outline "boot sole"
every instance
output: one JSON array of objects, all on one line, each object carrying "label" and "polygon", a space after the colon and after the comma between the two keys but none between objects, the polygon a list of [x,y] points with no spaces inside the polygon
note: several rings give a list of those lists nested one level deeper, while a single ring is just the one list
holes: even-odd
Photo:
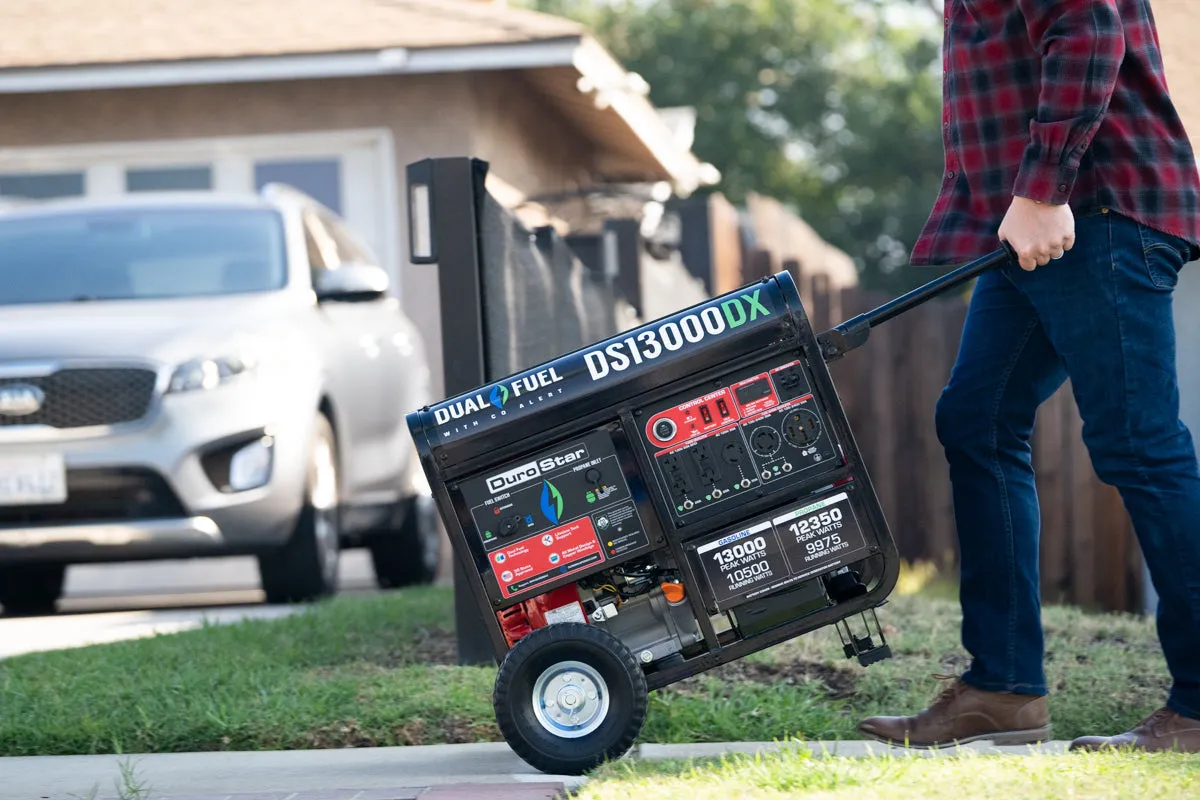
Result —
[{"label": "boot sole", "polygon": [[910,741],[899,741],[864,731],[859,731],[864,735],[876,741],[896,747],[923,750],[936,750],[950,748],[981,741],[991,741],[994,746],[1015,746],[1044,743],[1051,740],[1052,725],[1041,728],[1017,731],[987,733],[944,742],[924,743],[914,743]]}]

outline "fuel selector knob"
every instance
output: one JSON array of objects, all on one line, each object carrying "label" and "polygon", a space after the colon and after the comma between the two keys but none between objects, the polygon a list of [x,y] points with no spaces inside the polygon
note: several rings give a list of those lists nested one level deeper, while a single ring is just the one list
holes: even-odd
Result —
[{"label": "fuel selector knob", "polygon": [[675,422],[668,418],[663,418],[654,423],[652,430],[655,438],[662,442],[670,441],[674,436],[677,430]]}]

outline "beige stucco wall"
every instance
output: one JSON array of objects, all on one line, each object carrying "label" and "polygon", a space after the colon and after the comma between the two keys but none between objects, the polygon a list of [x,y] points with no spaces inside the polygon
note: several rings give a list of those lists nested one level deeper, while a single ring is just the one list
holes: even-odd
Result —
[{"label": "beige stucco wall", "polygon": [[1173,99],[1193,140],[1200,141],[1200,51],[1195,44],[1200,33],[1200,12],[1194,0],[1151,0],[1163,54],[1166,75]]},{"label": "beige stucco wall", "polygon": [[536,99],[518,75],[465,73],[427,76],[396,76],[0,96],[0,148],[254,135],[386,127],[392,130],[395,144],[395,194],[399,204],[395,242],[402,266],[398,282],[405,308],[422,331],[434,366],[434,392],[442,394],[440,320],[435,269],[408,264],[405,166],[426,157],[473,156],[489,161],[492,172],[527,196],[559,191],[586,180],[588,152],[561,117]]},{"label": "beige stucco wall", "polygon": [[563,191],[590,184],[588,165],[591,159],[589,147],[564,116],[543,100],[519,75],[513,74],[476,75],[469,83],[476,119],[473,131],[473,155],[490,162],[490,172],[531,197],[544,193]]}]

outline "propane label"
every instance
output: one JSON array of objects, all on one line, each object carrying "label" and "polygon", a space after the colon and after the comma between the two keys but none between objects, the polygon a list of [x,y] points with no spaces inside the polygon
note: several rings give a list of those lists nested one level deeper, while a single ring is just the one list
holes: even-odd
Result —
[{"label": "propane label", "polygon": [[783,542],[786,555],[793,573],[807,575],[843,564],[867,550],[867,546],[847,494],[843,492],[836,495],[791,511],[772,520]]},{"label": "propane label", "polygon": [[489,553],[489,561],[503,596],[507,598],[558,578],[604,561],[603,548],[589,517],[584,518],[509,545]]}]

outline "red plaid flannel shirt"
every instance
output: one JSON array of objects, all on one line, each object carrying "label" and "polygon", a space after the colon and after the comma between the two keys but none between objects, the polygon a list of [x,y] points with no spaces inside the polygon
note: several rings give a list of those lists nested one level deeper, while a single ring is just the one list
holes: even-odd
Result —
[{"label": "red plaid flannel shirt", "polygon": [[913,264],[959,264],[993,251],[998,245],[997,230],[1015,194],[1055,205],[1068,202],[1077,216],[1105,207],[1200,246],[1200,181],[1194,152],[1168,93],[1156,28],[1147,0],[945,0],[943,139],[946,153],[942,189],[911,255]]}]

